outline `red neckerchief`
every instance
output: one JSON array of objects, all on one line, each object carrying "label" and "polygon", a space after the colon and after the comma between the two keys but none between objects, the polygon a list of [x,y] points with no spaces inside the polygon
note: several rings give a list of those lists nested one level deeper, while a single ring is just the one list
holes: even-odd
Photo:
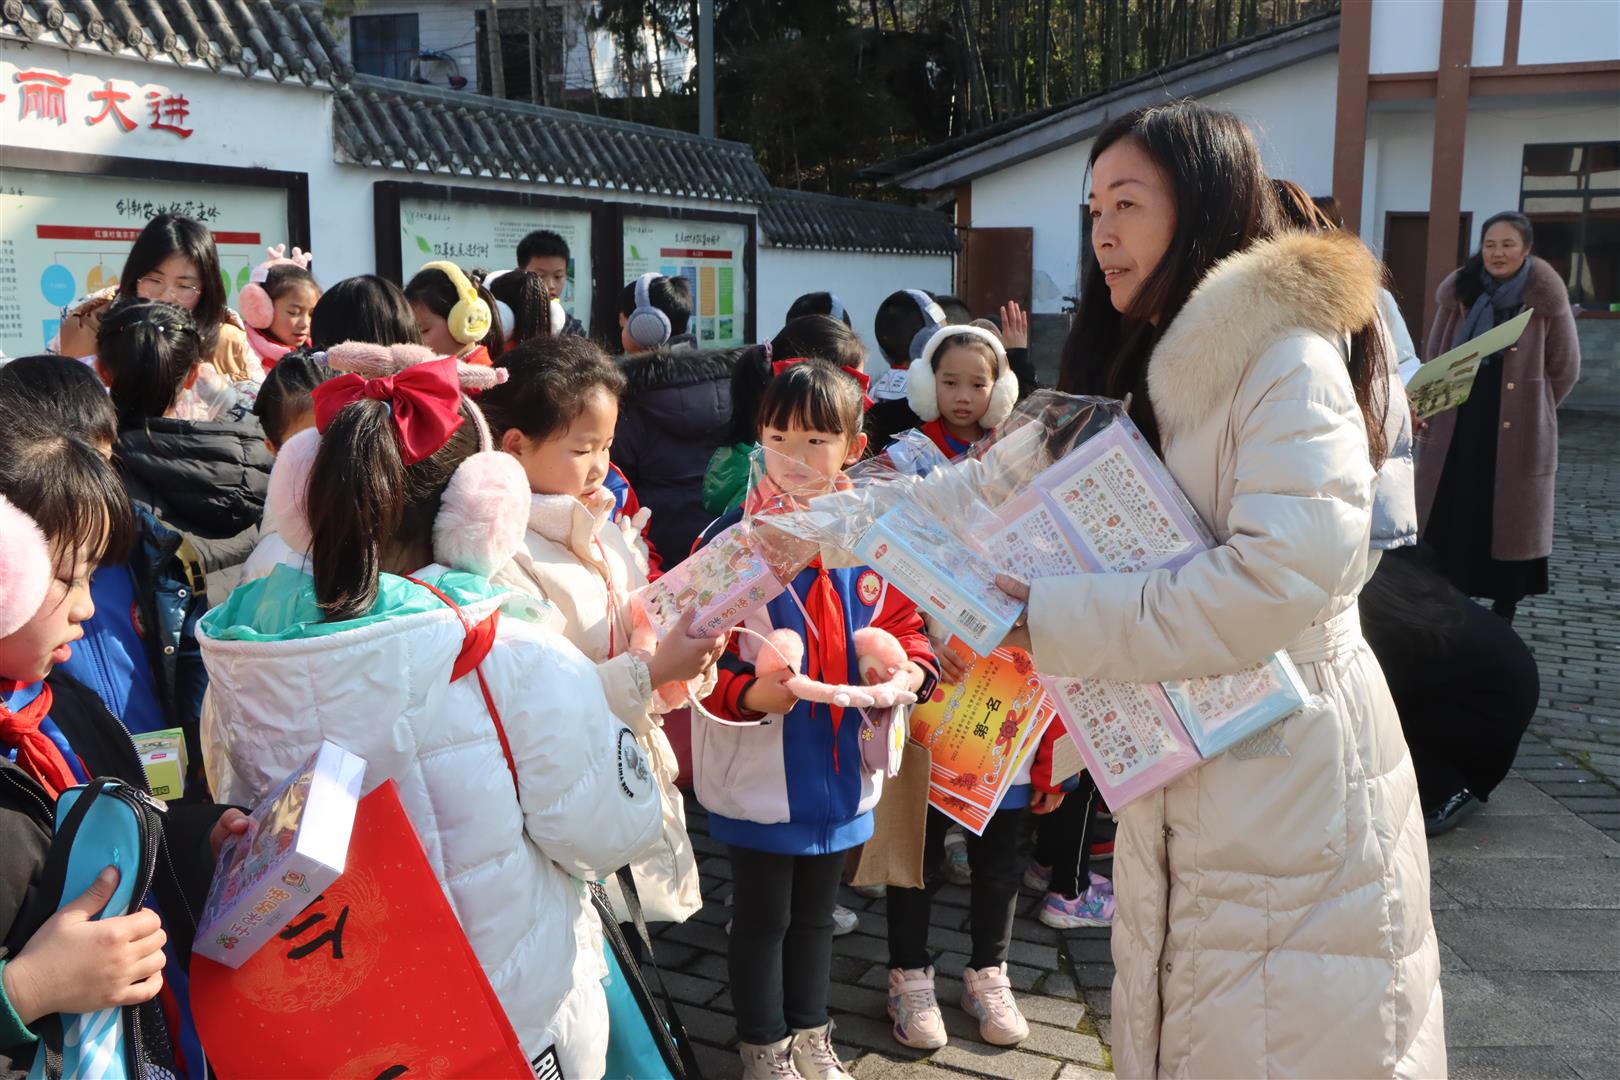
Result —
[{"label": "red neckerchief", "polygon": [[[53,799],[79,782],[54,741],[40,730],[41,723],[50,712],[53,697],[50,685],[42,683],[38,695],[17,713],[0,704],[0,745],[16,749],[16,765],[42,785]],[[0,680],[0,689],[13,690],[22,684]]]},{"label": "red neckerchief", "polygon": [[[844,606],[819,556],[808,565],[817,575],[803,600],[808,678],[831,685],[845,685],[849,679],[846,621]],[[767,475],[762,475],[745,500],[745,510],[747,514],[780,512],[788,507],[780,487]],[[829,705],[833,729],[833,760],[835,772],[839,771],[837,736],[844,710],[841,706]]]}]

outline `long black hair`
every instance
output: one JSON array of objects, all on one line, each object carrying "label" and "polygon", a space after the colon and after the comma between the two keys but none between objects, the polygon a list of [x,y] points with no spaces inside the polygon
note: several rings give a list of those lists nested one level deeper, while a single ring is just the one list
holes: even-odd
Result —
[{"label": "long black hair", "polygon": [[214,238],[206,226],[186,216],[175,214],[159,214],[147,223],[128,254],[119,281],[119,295],[124,298],[138,298],[138,280],[152,272],[171,255],[182,254],[196,265],[198,274],[199,300],[190,313],[202,342],[203,357],[212,357],[215,351],[219,324],[227,317],[226,290]]},{"label": "long black hair", "polygon": [[189,374],[204,357],[200,335],[191,315],[183,308],[165,301],[135,298],[118,300],[102,319],[97,338],[97,360],[109,381],[109,388],[120,430],[145,424],[149,420],[164,416],[177,400]]},{"label": "long black hair", "polygon": [[1480,235],[1480,245],[1464,264],[1456,278],[1455,291],[1458,300],[1465,309],[1470,308],[1484,291],[1481,275],[1484,268],[1483,249],[1484,237],[1491,227],[1499,223],[1509,223],[1520,235],[1527,252],[1527,260],[1531,257],[1534,241],[1534,228],[1529,218],[1523,214],[1515,211],[1504,211],[1491,216],[1482,225]]},{"label": "long black hair", "polygon": [[1185,100],[1140,108],[1119,118],[1097,135],[1087,171],[1107,149],[1124,140],[1133,141],[1157,166],[1168,180],[1175,203],[1175,226],[1168,250],[1138,288],[1127,313],[1116,312],[1095,254],[1087,251],[1077,316],[1064,346],[1058,386],[1062,391],[1132,400],[1130,415],[1156,450],[1161,444],[1147,385],[1147,363],[1160,336],[1210,269],[1220,260],[1275,232],[1275,201],[1251,133],[1234,114]]},{"label": "long black hair", "polygon": [[[548,338],[552,336],[550,312],[551,296],[538,273],[521,270],[504,272],[487,286],[491,295],[512,309],[514,320],[513,329],[506,342],[506,350],[534,338]],[[498,361],[499,357],[492,354],[492,359]]]},{"label": "long black hair", "polygon": [[311,348],[320,352],[350,341],[388,346],[398,344],[421,344],[421,337],[408,302],[398,286],[377,275],[360,275],[340,281],[324,292],[311,316]]},{"label": "long black hair", "polygon": [[740,353],[731,381],[732,405],[730,443],[758,442],[758,410],[767,385],[772,380],[774,361],[798,358],[826,361],[837,367],[864,368],[866,350],[860,339],[846,322],[824,315],[807,315],[791,320],[768,345],[749,346]]},{"label": "long black hair", "polygon": [[[449,274],[438,268],[430,266],[422,269],[405,285],[404,294],[409,303],[422,305],[439,317],[447,319],[461,298],[459,290]],[[497,311],[495,297],[483,283],[487,271],[477,269],[463,272],[479,298],[485,302],[492,316],[489,329],[476,343],[484,346],[492,359],[505,352],[505,336]],[[474,342],[461,342],[457,342],[464,347],[473,346]]]},{"label": "long black hair", "polygon": [[329,620],[338,621],[365,615],[376,602],[385,561],[402,560],[419,566],[431,561],[433,525],[442,497],[457,466],[479,449],[478,429],[464,401],[461,407],[463,423],[438,452],[415,464],[404,463],[389,403],[362,398],[342,408],[324,432],[309,478],[306,507],[312,536],[311,561],[317,602]]}]

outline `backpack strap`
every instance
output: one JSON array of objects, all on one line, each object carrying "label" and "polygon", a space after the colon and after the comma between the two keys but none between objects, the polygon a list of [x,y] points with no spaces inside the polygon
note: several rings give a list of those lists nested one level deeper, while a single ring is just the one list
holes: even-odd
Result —
[{"label": "backpack strap", "polygon": [[477,624],[472,624],[459,605],[444,592],[432,585],[413,576],[405,575],[405,579],[429,591],[449,607],[462,625],[464,634],[463,646],[452,669],[450,682],[455,682],[470,672],[476,675],[487,710],[493,722],[516,794],[521,802],[521,794],[515,760],[500,714],[481,668],[481,663],[491,650],[495,640],[499,614],[499,609]]}]

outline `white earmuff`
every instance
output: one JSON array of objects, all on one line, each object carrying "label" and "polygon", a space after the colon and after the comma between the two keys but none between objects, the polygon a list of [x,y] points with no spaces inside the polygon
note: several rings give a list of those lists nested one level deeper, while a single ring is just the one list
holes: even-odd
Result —
[{"label": "white earmuff", "polygon": [[944,325],[935,330],[926,341],[918,358],[907,371],[906,384],[908,402],[916,415],[927,423],[940,416],[933,360],[935,355],[944,342],[964,335],[987,342],[995,356],[997,371],[988,407],[978,424],[987,430],[1000,426],[1011,413],[1017,402],[1018,381],[1011,369],[1003,342],[994,332],[975,325]]},{"label": "white earmuff", "polygon": [[652,349],[667,342],[673,335],[672,325],[667,314],[652,304],[650,296],[650,284],[663,276],[649,271],[636,279],[634,292],[635,308],[627,319],[625,328],[632,340],[646,349]]}]

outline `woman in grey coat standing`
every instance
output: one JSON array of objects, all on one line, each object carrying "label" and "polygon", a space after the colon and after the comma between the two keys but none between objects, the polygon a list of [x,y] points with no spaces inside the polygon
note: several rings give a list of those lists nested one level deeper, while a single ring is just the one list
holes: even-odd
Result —
[{"label": "woman in grey coat standing", "polygon": [[1533,228],[1524,215],[1506,211],[1485,222],[1480,251],[1442,283],[1436,296],[1439,308],[1425,351],[1431,359],[1532,307],[1535,313],[1517,344],[1483,361],[1469,399],[1456,409],[1435,416],[1419,438],[1417,453],[1417,499],[1424,540],[1435,550],[1441,571],[1465,594],[1490,599],[1497,614],[1511,621],[1521,598],[1547,593],[1558,443],[1557,408],[1576,382],[1581,360],[1567,290],[1556,269],[1532,254]]}]

